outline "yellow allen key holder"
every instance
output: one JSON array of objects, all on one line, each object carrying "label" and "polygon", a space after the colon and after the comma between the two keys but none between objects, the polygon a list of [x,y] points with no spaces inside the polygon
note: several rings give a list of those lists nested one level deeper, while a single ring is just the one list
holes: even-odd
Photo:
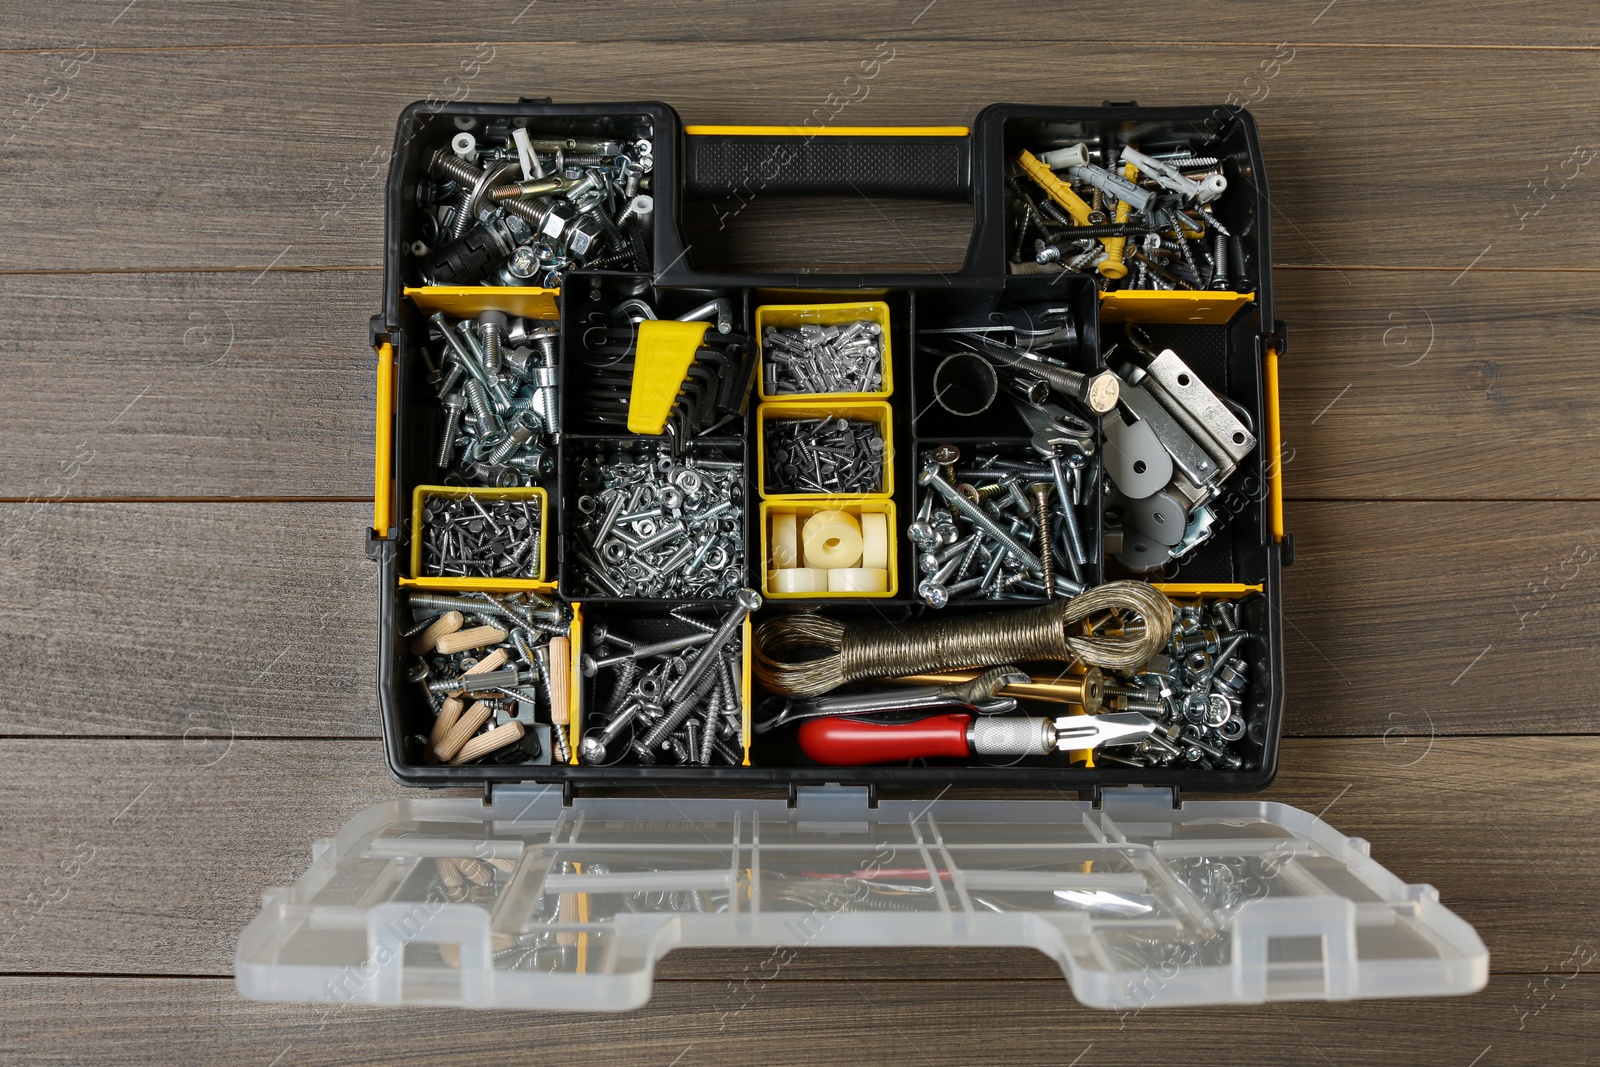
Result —
[{"label": "yellow allen key holder", "polygon": [[628,412],[627,427],[630,432],[651,435],[661,434],[695,355],[705,336],[709,323],[649,320],[639,323],[635,363]]}]

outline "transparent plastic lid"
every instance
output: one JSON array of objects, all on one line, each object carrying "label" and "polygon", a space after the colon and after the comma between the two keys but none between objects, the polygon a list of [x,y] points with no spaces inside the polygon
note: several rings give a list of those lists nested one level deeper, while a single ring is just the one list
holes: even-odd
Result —
[{"label": "transparent plastic lid", "polygon": [[1488,951],[1471,927],[1440,904],[1433,887],[1406,884],[1368,857],[1366,844],[1293,807],[1258,801],[1190,802],[1175,810],[1166,790],[1108,789],[1101,809],[1076,801],[887,801],[869,809],[865,789],[803,789],[793,810],[783,800],[583,798],[564,808],[559,789],[497,789],[492,807],[476,799],[406,799],[368,809],[315,849],[311,867],[295,886],[270,890],[239,942],[235,962],[240,993],[260,1000],[622,1011],[649,1000],[655,960],[679,946],[811,947],[1027,946],[1056,959],[1078,1000],[1104,1009],[1471,993],[1487,983]]}]

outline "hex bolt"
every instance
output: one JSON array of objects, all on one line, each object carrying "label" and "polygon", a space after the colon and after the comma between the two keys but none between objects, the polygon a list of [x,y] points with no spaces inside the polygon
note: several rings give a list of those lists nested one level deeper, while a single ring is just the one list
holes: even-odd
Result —
[{"label": "hex bolt", "polygon": [[932,487],[944,498],[947,504],[985,532],[1020,561],[1025,569],[1035,574],[1042,574],[1042,564],[1038,558],[992,519],[980,508],[964,498],[947,480],[940,477],[937,466],[929,465],[919,476],[919,484]]},{"label": "hex bolt", "polygon": [[1095,414],[1107,414],[1115,408],[1119,399],[1121,382],[1115,373],[1109,370],[1089,375],[1038,360],[1026,360],[1019,366],[1026,372],[1044,380],[1057,391],[1078,401]]},{"label": "hex bolt", "polygon": [[481,343],[472,330],[472,323],[463,319],[455,325],[463,342],[474,357],[474,365],[479,367],[480,372],[479,379],[494,401],[496,412],[508,413],[514,405],[511,395],[500,380],[497,374],[489,372],[484,365],[484,351]]}]

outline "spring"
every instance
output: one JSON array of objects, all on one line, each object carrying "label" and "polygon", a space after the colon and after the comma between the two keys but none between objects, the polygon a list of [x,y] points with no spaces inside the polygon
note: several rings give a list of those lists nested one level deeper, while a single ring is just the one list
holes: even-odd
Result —
[{"label": "spring", "polygon": [[[1035,661],[1079,662],[1111,669],[1137,668],[1162,649],[1171,633],[1172,604],[1163,594],[1143,582],[1119,581],[1102,585],[1073,598],[1030,609],[914,624],[844,623],[812,613],[764,621],[755,631],[755,672],[764,687],[784,696],[816,696],[851,682],[914,673]],[[1140,624],[1126,625],[1120,634],[1068,634],[1068,626],[1105,611],[1132,613]]]}]

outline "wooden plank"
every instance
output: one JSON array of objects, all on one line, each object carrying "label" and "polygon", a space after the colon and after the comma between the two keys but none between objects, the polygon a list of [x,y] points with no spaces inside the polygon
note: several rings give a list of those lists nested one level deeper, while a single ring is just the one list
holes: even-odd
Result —
[{"label": "wooden plank", "polygon": [[[359,547],[369,512],[365,503],[0,504],[0,632],[18,652],[11,679],[31,699],[0,706],[0,734],[180,736],[193,728],[241,736],[376,736],[375,688],[376,571]],[[1468,733],[1592,732],[1600,729],[1592,635],[1600,625],[1600,603],[1590,594],[1600,556],[1600,504],[1522,503],[1509,523],[1506,504],[1465,502],[1291,503],[1288,524],[1297,537],[1298,562],[1285,573],[1286,733],[1386,737],[1391,743]],[[1562,684],[1528,684],[1534,678],[1561,678]]]},{"label": "wooden plank", "polygon": [[[4,340],[11,389],[0,395],[0,497],[34,501],[105,496],[370,496],[373,356],[364,343],[364,323],[379,304],[379,274],[373,271],[275,272],[14,276],[0,290],[0,320],[14,324]],[[1570,462],[1600,445],[1600,418],[1559,355],[1586,345],[1592,285],[1587,274],[1472,272],[1452,286],[1444,273],[1282,270],[1277,275],[1277,315],[1290,325],[1291,347],[1282,368],[1288,498],[1600,498],[1600,465]],[[62,337],[78,337],[69,374],[62,373]]]},{"label": "wooden plank", "polygon": [[1441,0],[1382,7],[1314,4],[1265,7],[1239,0],[1217,3],[1087,2],[1067,12],[1038,0],[998,8],[973,0],[868,7],[834,1],[793,9],[782,5],[749,7],[712,0],[681,0],[662,8],[602,4],[521,7],[470,0],[442,9],[418,6],[357,15],[331,0],[295,4],[292,18],[280,7],[261,1],[223,5],[138,5],[121,13],[78,0],[51,9],[47,18],[14,19],[0,34],[0,48],[51,48],[87,41],[100,48],[252,45],[516,41],[535,35],[550,40],[581,42],[607,41],[934,40],[951,38],[1032,42],[1047,34],[1130,44],[1170,41],[1197,44],[1232,42],[1474,46],[1492,48],[1593,45],[1600,42],[1585,10],[1568,4],[1530,6],[1506,0],[1486,0],[1467,11]]},{"label": "wooden plank", "polygon": [[[236,741],[209,751],[166,741],[92,741],[31,739],[0,741],[12,772],[0,801],[0,825],[7,826],[9,863],[0,869],[0,896],[8,905],[0,969],[8,972],[228,975],[236,940],[268,887],[289,884],[307,868],[312,840],[332,833],[363,808],[406,793],[388,778],[377,741]],[[1438,739],[1421,757],[1378,739],[1286,742],[1278,784],[1260,798],[1320,812],[1344,833],[1371,840],[1375,858],[1408,882],[1434,884],[1448,907],[1474,925],[1489,947],[1495,972],[1534,971],[1565,958],[1575,939],[1595,939],[1591,904],[1600,888],[1600,873],[1588,855],[1599,798],[1587,786],[1600,738]],[[807,953],[782,973],[787,978],[1046,977],[1054,965],[1025,950]],[[766,950],[696,952],[663,960],[662,976],[744,981]],[[62,876],[74,856],[77,875]]]},{"label": "wooden plank", "polygon": [[370,524],[370,507],[362,504],[303,503],[274,505],[218,504],[169,506],[156,504],[1,506],[5,545],[0,551],[0,631],[12,652],[7,685],[28,698],[6,701],[0,733],[166,735],[177,746],[215,752],[235,735],[377,735],[375,677],[376,568],[362,553],[363,526]]},{"label": "wooden plank", "polygon": [[1600,468],[1574,458],[1593,454],[1600,439],[1600,412],[1586,399],[1591,393],[1565,357],[1590,343],[1590,274],[1472,272],[1453,280],[1449,274],[1283,270],[1276,273],[1277,316],[1289,324],[1290,348],[1281,365],[1286,487],[1288,498],[1476,498],[1563,499],[1600,497]]},{"label": "wooden plank", "polygon": [[[1300,45],[1286,66],[1269,45],[1211,46],[1203,57],[1183,46],[1100,43],[1083,33],[1067,62],[1055,43],[904,42],[867,82],[859,65],[874,53],[866,43],[748,43],[731,52],[714,43],[562,45],[558,43],[104,52],[85,62],[75,53],[14,53],[0,73],[0,99],[56,98],[17,119],[7,134],[13,179],[0,187],[0,208],[16,227],[0,251],[0,270],[375,265],[382,246],[381,182],[399,109],[419,98],[491,101],[546,91],[565,100],[666,98],[692,123],[801,123],[815,112],[829,124],[963,124],[991,100],[1093,104],[1109,98],[1160,104],[1247,99],[1261,120],[1274,199],[1275,258],[1280,264],[1420,266],[1455,274],[1469,267],[1595,267],[1600,234],[1575,223],[1600,207],[1589,119],[1600,93],[1591,52],[1435,49],[1409,51]],[[819,244],[855,239],[862,260],[919,266],[945,255],[920,228],[901,226],[900,238],[818,234]],[[94,175],[92,211],[82,190],[85,175]],[[161,195],[151,195],[150,175],[161,175]]]},{"label": "wooden plank", "polygon": [[1600,611],[1592,592],[1600,553],[1600,505],[1539,503],[1365,504],[1291,504],[1286,522],[1296,537],[1296,564],[1285,573],[1284,625],[1289,728],[1294,733],[1387,735],[1396,741],[1448,734],[1592,731],[1600,727],[1591,684],[1577,681],[1589,662]]},{"label": "wooden plank", "polygon": [[[934,982],[777,984],[731,1018],[725,1015],[726,987],[712,982],[661,982],[647,1008],[621,1015],[478,1013],[416,1006],[399,1009],[281,1005],[245,1001],[223,980],[36,978],[0,978],[0,1050],[22,1062],[53,1062],[66,1046],[81,1062],[176,1065],[221,1063],[370,1064],[522,1064],[534,1048],[542,1060],[659,1067],[673,1062],[728,1065],[854,1062],[925,1065],[988,1063],[1060,1065],[1069,1063],[1185,1067],[1241,1062],[1241,1045],[1277,1065],[1422,1063],[1504,1065],[1583,1062],[1593,1042],[1598,982],[1584,974],[1534,1001],[1523,977],[1497,978],[1476,997],[1342,1003],[1282,1003],[1261,1007],[1148,1010],[1137,1014],[1096,1011],[1075,1003],[1062,982]],[[1546,1006],[1517,1027],[1529,1004]]]},{"label": "wooden plank", "polygon": [[366,322],[380,307],[380,273],[273,273],[262,274],[58,275],[10,277],[0,291],[7,387],[0,403],[0,496],[36,502],[99,496],[355,496],[371,498],[374,352],[367,344]]}]

